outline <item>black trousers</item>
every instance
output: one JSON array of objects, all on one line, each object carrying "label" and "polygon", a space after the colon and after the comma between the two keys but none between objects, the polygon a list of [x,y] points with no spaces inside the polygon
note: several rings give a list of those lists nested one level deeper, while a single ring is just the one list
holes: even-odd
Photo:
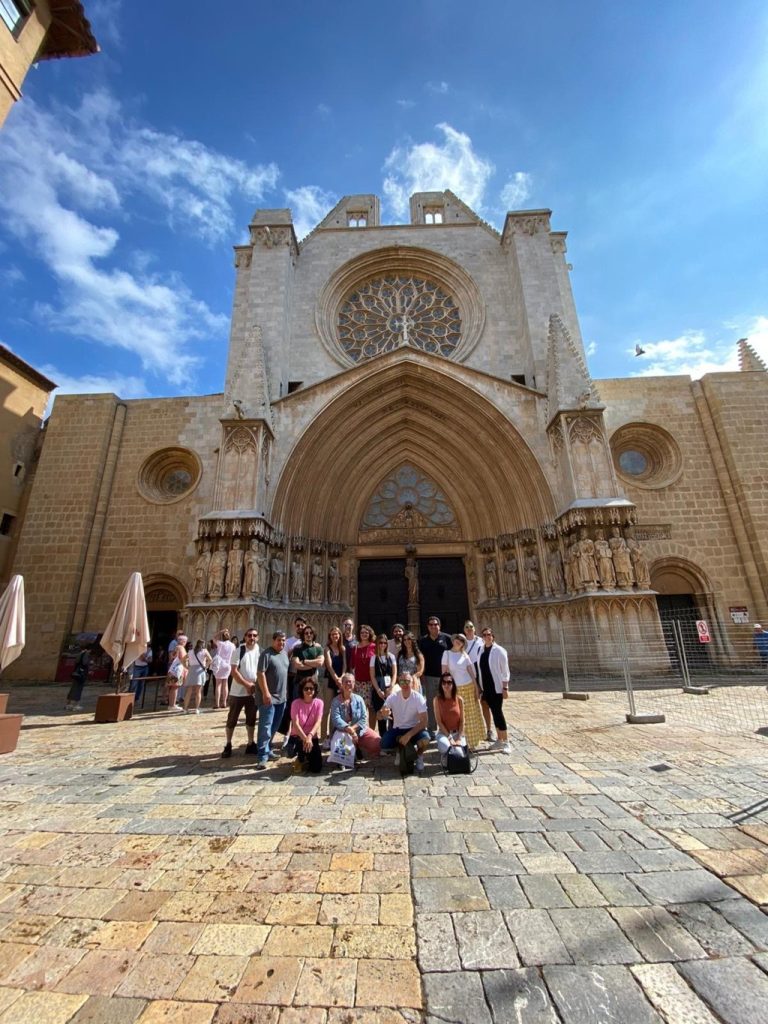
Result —
[{"label": "black trousers", "polygon": [[497,693],[495,687],[487,687],[483,685],[483,699],[490,709],[496,729],[506,731],[507,725],[503,710],[503,693]]}]

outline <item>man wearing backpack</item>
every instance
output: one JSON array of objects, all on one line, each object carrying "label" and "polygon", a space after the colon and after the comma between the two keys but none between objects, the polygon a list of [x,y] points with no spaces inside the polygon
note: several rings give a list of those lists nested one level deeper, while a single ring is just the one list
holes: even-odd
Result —
[{"label": "man wearing backpack", "polygon": [[245,634],[244,641],[232,656],[232,681],[228,702],[229,710],[226,723],[226,743],[221,756],[226,759],[232,756],[232,739],[241,711],[245,712],[246,729],[248,742],[245,749],[245,754],[256,755],[257,747],[254,738],[257,714],[256,692],[260,649],[258,642],[258,631],[254,628],[249,628]]}]

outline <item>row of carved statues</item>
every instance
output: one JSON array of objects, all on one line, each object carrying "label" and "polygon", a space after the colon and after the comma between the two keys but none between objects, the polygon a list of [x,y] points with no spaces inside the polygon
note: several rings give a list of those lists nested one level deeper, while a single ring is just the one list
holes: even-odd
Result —
[{"label": "row of carved statues", "polygon": [[328,603],[337,604],[341,602],[342,588],[342,577],[338,559],[332,558],[325,567],[322,557],[315,555],[307,566],[302,552],[294,551],[287,562],[283,548],[271,548],[263,541],[252,539],[246,548],[243,540],[235,536],[230,547],[224,538],[214,542],[202,540],[199,554],[194,567],[193,598],[198,600],[245,599],[264,598],[268,600],[318,604]]},{"label": "row of carved statues", "polygon": [[603,529],[595,529],[593,537],[585,526],[577,534],[563,539],[562,551],[558,541],[548,543],[543,548],[546,560],[546,578],[543,582],[537,548],[523,547],[519,559],[515,552],[508,553],[502,564],[504,594],[500,585],[499,568],[494,554],[488,557],[483,566],[486,598],[492,602],[505,596],[512,600],[541,597],[543,593],[570,594],[618,589],[649,589],[651,584],[648,562],[631,526],[626,527],[623,534],[620,527],[613,526],[607,539]]}]

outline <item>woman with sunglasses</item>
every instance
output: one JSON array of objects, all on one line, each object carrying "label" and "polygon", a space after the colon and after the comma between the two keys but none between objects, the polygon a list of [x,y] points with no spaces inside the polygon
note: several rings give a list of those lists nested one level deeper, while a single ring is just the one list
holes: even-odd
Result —
[{"label": "woman with sunglasses", "polygon": [[466,738],[464,734],[464,702],[462,697],[458,695],[456,684],[449,673],[445,672],[440,676],[440,685],[438,694],[433,701],[433,707],[437,728],[436,742],[444,768],[446,764],[448,751],[452,745],[463,747],[466,743]]},{"label": "woman with sunglasses", "polygon": [[322,768],[322,758],[318,733],[319,734],[323,717],[323,702],[318,696],[318,684],[313,678],[304,678],[299,685],[299,696],[292,702],[290,712],[290,733],[285,752],[289,756],[298,756],[299,765],[306,765],[310,772],[320,772]]},{"label": "woman with sunglasses", "polygon": [[441,675],[450,674],[457,687],[458,694],[463,698],[464,705],[466,738],[469,746],[476,749],[484,739],[486,733],[479,702],[482,694],[478,687],[475,669],[465,650],[467,641],[464,633],[453,634],[451,650],[445,652],[442,657],[442,670]]},{"label": "woman with sunglasses", "polygon": [[406,672],[411,674],[413,690],[421,691],[421,676],[424,671],[425,661],[413,632],[406,632],[403,636],[397,658],[397,668],[399,674]]},{"label": "woman with sunglasses", "polygon": [[[377,635],[374,655],[370,658],[369,665],[370,680],[372,689],[371,698],[371,705],[373,712],[377,715],[396,684],[398,675],[396,659],[395,655],[389,651],[387,637],[384,633]],[[386,732],[389,724],[387,720],[378,720],[379,733],[383,736]]]},{"label": "woman with sunglasses", "polygon": [[374,631],[369,625],[361,624],[358,628],[357,637],[358,641],[356,646],[348,650],[347,669],[354,674],[355,682],[355,690],[358,696],[362,698],[368,710],[370,726],[375,720],[371,700],[372,688],[370,676],[370,659],[375,654]]}]

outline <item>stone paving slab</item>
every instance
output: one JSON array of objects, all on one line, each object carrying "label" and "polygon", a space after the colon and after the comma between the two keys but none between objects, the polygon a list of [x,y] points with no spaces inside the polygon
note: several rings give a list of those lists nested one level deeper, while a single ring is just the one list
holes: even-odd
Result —
[{"label": "stone paving slab", "polygon": [[760,907],[768,897],[768,828],[765,739],[662,727],[628,728],[598,696],[586,709],[541,692],[513,696],[512,756],[483,750],[473,777],[446,777],[429,752],[425,777],[401,780],[387,758],[356,771],[299,776],[278,761],[262,774],[242,755],[220,761],[223,715],[141,715],[127,724],[94,726],[87,715],[66,716],[51,709],[62,688],[14,691],[29,713],[18,750],[0,761],[0,1022],[154,1024],[414,1024],[418,1021],[541,1024],[603,1024],[607,1019],[674,1024],[748,1024],[768,1020],[768,918]]}]

